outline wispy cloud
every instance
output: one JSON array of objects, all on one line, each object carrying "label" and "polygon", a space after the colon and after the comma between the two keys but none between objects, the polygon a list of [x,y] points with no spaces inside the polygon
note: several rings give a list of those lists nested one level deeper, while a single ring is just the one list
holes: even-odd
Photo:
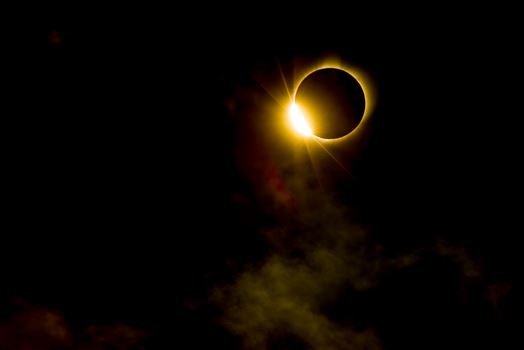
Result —
[{"label": "wispy cloud", "polygon": [[59,311],[36,305],[17,299],[6,302],[0,303],[0,310],[5,317],[0,321],[0,348],[4,350],[55,350],[60,349],[83,350],[101,350],[110,348],[115,350],[144,349],[142,344],[147,335],[145,331],[120,323],[112,324],[92,325],[85,328],[77,329],[69,325],[64,317]]}]

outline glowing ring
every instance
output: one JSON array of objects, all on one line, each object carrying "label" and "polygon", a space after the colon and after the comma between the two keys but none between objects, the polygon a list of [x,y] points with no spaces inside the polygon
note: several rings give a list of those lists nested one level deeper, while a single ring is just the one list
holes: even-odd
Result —
[{"label": "glowing ring", "polygon": [[353,77],[361,87],[364,94],[364,112],[360,121],[355,128],[343,136],[336,138],[324,138],[314,135],[314,132],[311,136],[318,140],[329,142],[334,141],[342,141],[358,131],[371,113],[375,106],[375,90],[372,85],[371,80],[364,72],[356,70],[331,61],[330,62],[326,62],[316,66],[312,69],[303,74],[296,84],[292,96],[292,103],[295,103],[296,94],[302,82],[311,74],[320,70],[332,68],[344,71]]}]

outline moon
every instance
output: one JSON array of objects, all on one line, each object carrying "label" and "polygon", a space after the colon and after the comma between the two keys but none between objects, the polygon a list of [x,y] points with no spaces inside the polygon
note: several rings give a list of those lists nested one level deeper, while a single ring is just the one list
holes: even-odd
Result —
[{"label": "moon", "polygon": [[346,70],[337,68],[321,68],[310,73],[300,82],[295,91],[293,102],[290,108],[290,118],[297,131],[305,136],[313,136],[323,139],[337,139],[347,136],[357,128],[363,119],[366,107],[366,97],[363,87],[355,77]]}]

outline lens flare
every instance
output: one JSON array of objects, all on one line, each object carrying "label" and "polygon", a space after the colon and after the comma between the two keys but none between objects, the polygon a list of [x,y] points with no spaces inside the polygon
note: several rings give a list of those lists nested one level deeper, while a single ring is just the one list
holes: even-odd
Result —
[{"label": "lens flare", "polygon": [[289,115],[291,123],[297,132],[305,136],[312,136],[312,130],[307,121],[302,111],[299,106],[292,102],[289,109]]}]

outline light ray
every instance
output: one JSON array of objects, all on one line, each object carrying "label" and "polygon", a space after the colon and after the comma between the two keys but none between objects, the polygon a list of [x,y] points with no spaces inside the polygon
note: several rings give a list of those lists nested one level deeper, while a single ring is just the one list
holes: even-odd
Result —
[{"label": "light ray", "polygon": [[317,143],[341,168],[342,169],[354,180],[357,181],[357,180],[345,166],[323,145],[322,144],[317,138],[318,137],[314,137],[314,139]]}]

